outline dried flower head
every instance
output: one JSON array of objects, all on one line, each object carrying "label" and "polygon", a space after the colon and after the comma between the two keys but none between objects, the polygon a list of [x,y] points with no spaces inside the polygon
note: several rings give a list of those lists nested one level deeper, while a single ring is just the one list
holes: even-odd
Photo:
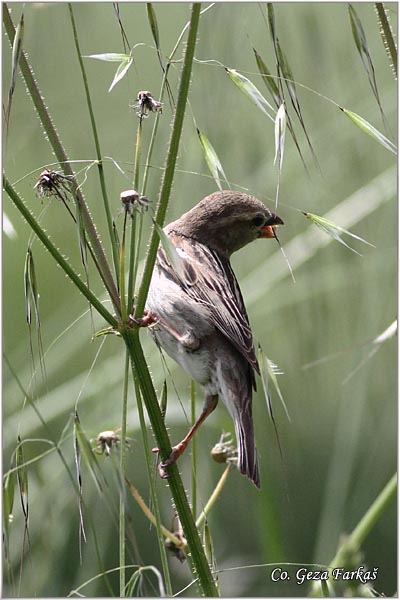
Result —
[{"label": "dried flower head", "polygon": [[124,210],[132,216],[134,210],[138,210],[147,211],[149,206],[151,202],[147,197],[140,195],[134,189],[123,191],[120,195],[120,199]]},{"label": "dried flower head", "polygon": [[232,443],[231,433],[222,433],[219,442],[215,445],[211,451],[211,455],[214,460],[219,463],[237,463],[238,452],[236,447]]},{"label": "dried flower head", "polygon": [[137,109],[137,114],[140,119],[147,118],[150,112],[154,112],[162,114],[163,103],[155,100],[152,95],[150,91],[139,91],[137,98],[137,104],[133,107]]},{"label": "dried flower head", "polygon": [[71,182],[72,176],[62,174],[62,173],[48,169],[45,169],[40,175],[34,187],[39,197],[45,197],[56,196],[64,202],[68,200],[68,196],[71,192]]},{"label": "dried flower head", "polygon": [[[96,438],[96,442],[97,446],[94,450],[97,454],[102,454],[106,453],[107,456],[109,456],[113,446],[119,447],[120,443],[120,437],[117,435],[121,428],[118,428],[114,430],[107,430],[99,433]],[[126,439],[126,445],[129,446],[129,443]]]}]

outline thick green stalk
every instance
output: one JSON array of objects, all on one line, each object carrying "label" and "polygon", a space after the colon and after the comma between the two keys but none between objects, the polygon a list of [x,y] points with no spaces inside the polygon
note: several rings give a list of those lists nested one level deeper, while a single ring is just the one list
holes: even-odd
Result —
[{"label": "thick green stalk", "polygon": [[[201,6],[200,3],[193,3],[187,43],[181,77],[176,109],[175,113],[164,175],[161,187],[160,196],[155,218],[157,224],[162,227],[164,222],[173,180],[183,123],[189,87],[197,33]],[[136,317],[142,316],[149,288],[156,257],[159,241],[159,237],[155,226],[153,226],[148,254],[147,255],[135,312]]]},{"label": "thick green stalk", "polygon": [[[49,113],[41,93],[34,78],[33,73],[28,63],[24,52],[20,53],[19,65],[27,87],[44,129],[58,161],[62,167],[66,175],[70,176],[73,184],[76,200],[79,205],[84,223],[85,231],[88,240],[96,257],[99,273],[114,305],[116,311],[120,315],[120,303],[118,293],[110,268],[99,239],[87,206],[65,151]],[[6,2],[3,5],[3,20],[5,28],[12,46],[15,35],[15,30]]]},{"label": "thick green stalk", "polygon": [[[397,473],[395,473],[378,496],[374,501],[353,531],[345,540],[336,553],[329,566],[329,570],[339,567],[344,567],[348,562],[348,558],[354,556],[359,550],[362,544],[377,522],[383,514],[392,500],[396,499],[397,483]],[[320,591],[320,583],[315,583],[312,588],[312,595],[317,596]]]},{"label": "thick green stalk", "polygon": [[102,156],[96,124],[94,114],[86,72],[82,58],[76,26],[73,11],[72,4],[68,3],[75,45],[84,85],[93,134],[97,159],[98,170],[104,205],[113,257],[115,272],[117,280],[119,276],[118,251],[115,238],[113,232],[112,217],[110,209],[107,191],[105,182],[104,169],[102,161]]},{"label": "thick green stalk", "polygon": [[[188,558],[192,567],[192,571],[198,579],[203,595],[211,597],[218,596],[218,594],[201,542],[178,470],[177,465],[173,464],[168,469],[170,476],[168,480],[174,502],[189,548]],[[127,346],[135,373],[139,383],[150,421],[158,446],[161,460],[165,461],[169,456],[172,449],[148,368],[139,339],[139,332],[129,328],[121,328],[120,332]]]},{"label": "thick green stalk", "polygon": [[66,274],[74,283],[92,305],[111,326],[116,327],[117,321],[91,291],[81,279],[68,262],[50,240],[47,235],[10,183],[4,173],[3,178],[3,186],[12,201],[40,240],[63,270]]}]

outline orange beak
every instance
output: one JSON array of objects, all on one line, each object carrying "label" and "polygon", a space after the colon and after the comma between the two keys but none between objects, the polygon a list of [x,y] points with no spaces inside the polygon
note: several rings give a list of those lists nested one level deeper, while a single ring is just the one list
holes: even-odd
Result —
[{"label": "orange beak", "polygon": [[268,225],[269,226],[263,226],[260,233],[259,238],[274,238],[275,236],[273,227]]}]

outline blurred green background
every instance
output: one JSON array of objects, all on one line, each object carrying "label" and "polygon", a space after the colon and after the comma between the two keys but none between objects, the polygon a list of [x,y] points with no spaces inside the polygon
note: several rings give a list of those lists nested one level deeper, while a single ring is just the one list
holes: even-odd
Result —
[{"label": "blurred green background", "polygon": [[[299,126],[295,126],[309,172],[307,176],[290,135],[286,140],[278,214],[286,221],[279,238],[295,270],[295,284],[275,243],[254,243],[233,257],[233,265],[242,289],[256,341],[261,343],[266,354],[285,372],[278,380],[292,419],[289,423],[272,389],[284,458],[280,457],[260,384],[253,403],[262,482],[261,492],[237,473],[232,473],[209,519],[218,569],[282,562],[329,564],[343,535],[351,531],[397,468],[396,339],[389,339],[347,382],[343,382],[373,348],[364,344],[381,334],[396,317],[396,157],[354,126],[332,103],[298,86],[303,116],[321,169],[319,174]],[[106,492],[99,494],[88,471],[83,472],[87,540],[80,565],[78,538],[78,503],[70,480],[57,454],[53,452],[29,465],[29,551],[26,546],[20,583],[19,578],[23,536],[23,517],[17,495],[9,539],[11,580],[5,560],[4,595],[63,596],[98,573],[118,566],[118,456],[98,458],[110,484]],[[124,351],[121,341],[111,336],[94,340],[87,304],[36,240],[33,249],[39,287],[43,345],[46,355],[47,384],[38,374],[29,388],[55,440],[67,428],[62,450],[73,472],[74,459],[71,416],[77,399],[81,422],[88,436],[120,426]],[[273,207],[277,177],[274,161],[274,126],[231,82],[223,68],[215,63],[195,63],[179,157],[167,219],[171,221],[217,188],[204,161],[194,122],[213,144],[233,189],[240,185]],[[347,3],[275,3],[277,34],[297,80],[365,118],[381,131],[385,130],[351,33]],[[121,232],[119,193],[131,185],[137,123],[134,105],[138,90],[150,90],[156,98],[163,78],[143,3],[120,3],[120,14],[130,45],[145,43],[134,51],[135,63],[125,78],[108,94],[117,64],[85,59],[103,155],[118,161],[127,174],[125,178],[110,161],[106,165],[106,181],[114,216]],[[29,3],[25,5],[25,32],[23,45],[70,159],[91,161],[95,157],[92,132],[66,3]],[[58,247],[81,272],[76,230],[61,203],[38,200],[32,188],[41,171],[55,160],[21,79],[17,81],[3,163],[7,175],[36,216],[47,207],[40,221]],[[246,75],[269,98],[256,67],[253,45],[274,73],[274,54],[268,30],[257,3],[218,3],[201,17],[195,57],[202,61],[215,60]],[[3,205],[18,237],[3,239],[3,350],[25,389],[29,387],[33,369],[25,316],[23,270],[30,231],[6,196]],[[49,438],[6,365],[3,371],[3,416],[4,470],[8,469],[17,438],[38,440]],[[124,51],[112,3],[73,3],[82,55]],[[394,501],[367,539],[357,563],[380,569],[374,588],[388,596],[396,591],[396,509]],[[180,440],[188,426],[190,380],[168,359],[169,374],[147,332],[141,332],[157,391],[167,376],[169,396],[167,419],[172,442]],[[397,94],[372,3],[356,4],[374,62],[379,92],[392,139],[397,131]],[[310,588],[292,581],[272,583],[270,566],[228,571],[219,575],[222,596],[306,596]],[[223,470],[208,454],[223,430],[233,432],[233,426],[222,403],[197,434],[199,507],[205,504]],[[129,562],[160,566],[155,532],[133,501],[127,498]],[[131,446],[128,456],[128,475],[147,502],[149,494],[134,394],[130,390],[128,428]],[[188,3],[155,4],[163,56],[168,56],[190,15]],[[363,256],[359,256],[314,228],[298,210],[324,215],[336,208],[335,222],[369,241],[374,247],[346,238]],[[147,196],[156,202],[170,130],[171,108],[166,99],[151,166]],[[110,253],[96,167],[88,171],[83,190],[109,257]],[[170,527],[173,513],[168,486],[155,473],[165,526]],[[189,567],[170,557],[174,593],[191,581]],[[3,90],[6,103],[11,71],[11,50],[5,33],[3,37]],[[81,590],[87,596],[111,595],[103,577]],[[33,441],[24,445],[25,459],[32,459],[50,448],[46,442]],[[186,488],[191,491],[190,451],[179,461]],[[176,99],[180,62],[170,69],[170,83]],[[144,162],[153,122],[152,114],[144,123]],[[154,576],[148,578],[140,591],[145,595],[156,595]],[[144,219],[143,257],[151,223],[150,212]],[[102,296],[102,286],[91,269],[91,288]],[[11,3],[13,21],[17,23],[23,5]],[[392,25],[397,23],[397,4],[388,4]],[[109,580],[114,594],[118,596],[118,577],[114,573]],[[103,567],[96,558],[94,528]],[[306,364],[335,355],[306,370]],[[95,315],[95,331],[105,325]],[[198,411],[203,399],[198,389]],[[77,171],[90,163],[76,164]]]}]

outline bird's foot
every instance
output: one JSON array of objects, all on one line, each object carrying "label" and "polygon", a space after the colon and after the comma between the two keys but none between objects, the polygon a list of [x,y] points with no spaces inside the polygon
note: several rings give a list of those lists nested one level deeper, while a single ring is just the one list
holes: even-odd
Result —
[{"label": "bird's foot", "polygon": [[142,317],[138,318],[135,317],[133,312],[129,316],[129,321],[134,324],[140,327],[149,327],[158,323],[159,319],[157,315],[153,312],[145,310]]},{"label": "bird's foot", "polygon": [[[170,477],[170,475],[167,470],[171,465],[175,463],[177,459],[178,459],[185,449],[187,444],[181,442],[176,446],[172,447],[172,451],[167,460],[159,464],[158,469],[160,475],[162,479],[166,479]],[[153,448],[151,452],[159,454],[159,448]]]},{"label": "bird's foot", "polygon": [[191,331],[187,331],[182,335],[169,324],[161,318],[155,312],[145,310],[142,317],[138,318],[134,317],[134,311],[129,316],[129,322],[139,327],[151,327],[157,325],[157,324],[164,329],[188,351],[196,351],[200,346],[200,339],[194,335]]}]

